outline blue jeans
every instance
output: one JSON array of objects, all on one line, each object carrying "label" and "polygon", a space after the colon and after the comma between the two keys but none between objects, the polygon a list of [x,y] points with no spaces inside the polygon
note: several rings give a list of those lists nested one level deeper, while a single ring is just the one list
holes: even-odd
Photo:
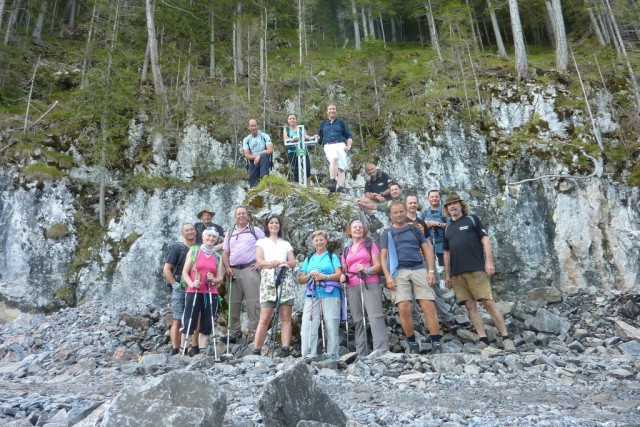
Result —
[{"label": "blue jeans", "polygon": [[257,167],[252,161],[248,161],[249,167],[249,185],[251,189],[256,186],[262,177],[269,175],[270,167],[270,154],[266,153],[260,154],[260,161]]}]

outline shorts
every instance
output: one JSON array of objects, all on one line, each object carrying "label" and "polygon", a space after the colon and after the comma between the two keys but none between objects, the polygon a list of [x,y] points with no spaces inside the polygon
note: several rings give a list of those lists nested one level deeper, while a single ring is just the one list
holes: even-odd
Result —
[{"label": "shorts", "polygon": [[[260,304],[260,308],[272,308],[272,309],[276,307],[276,301],[266,301],[261,303]],[[281,302],[281,306],[283,305],[288,306],[292,306],[294,305],[294,301],[295,300],[291,299],[286,301]]]},{"label": "shorts", "polygon": [[397,304],[404,301],[411,301],[415,297],[416,300],[435,300],[435,293],[432,287],[428,284],[427,277],[427,270],[423,268],[415,270],[407,269],[399,269],[396,276],[397,290],[391,292],[392,301]]},{"label": "shorts", "polygon": [[458,304],[462,304],[466,301],[471,300],[479,301],[480,300],[493,300],[491,286],[488,275],[483,271],[477,271],[473,272],[465,272],[451,277],[453,288]]},{"label": "shorts", "polygon": [[332,163],[333,159],[337,157],[338,159],[338,168],[345,171],[348,167],[348,161],[347,156],[345,151],[346,143],[334,143],[332,144],[325,144],[324,147],[325,156],[329,163]]},{"label": "shorts", "polygon": [[376,210],[380,212],[387,213],[389,212],[389,207],[390,201],[383,201],[385,202],[376,203]]},{"label": "shorts", "polygon": [[185,290],[180,287],[177,289],[173,289],[171,296],[171,302],[172,316],[174,320],[178,320],[182,319],[183,314],[185,307]]}]

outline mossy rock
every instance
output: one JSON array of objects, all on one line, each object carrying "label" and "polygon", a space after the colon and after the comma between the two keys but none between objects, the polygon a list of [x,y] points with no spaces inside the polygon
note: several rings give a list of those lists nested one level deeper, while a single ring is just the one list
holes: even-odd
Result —
[{"label": "mossy rock", "polygon": [[45,232],[45,238],[53,240],[60,240],[68,235],[68,230],[66,225],[62,223],[55,223],[48,228]]}]

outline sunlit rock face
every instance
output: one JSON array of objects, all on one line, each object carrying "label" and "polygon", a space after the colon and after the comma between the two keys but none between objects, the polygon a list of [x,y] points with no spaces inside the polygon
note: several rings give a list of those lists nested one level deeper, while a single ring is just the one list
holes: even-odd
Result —
[{"label": "sunlit rock face", "polygon": [[[640,189],[616,183],[616,176],[589,177],[572,171],[568,165],[585,159],[565,159],[547,150],[547,146],[560,141],[571,143],[569,136],[577,127],[590,127],[588,113],[578,110],[566,111],[557,107],[558,92],[553,87],[530,86],[526,95],[505,85],[496,87],[482,114],[483,124],[446,117],[438,125],[420,134],[388,130],[383,140],[378,167],[403,184],[405,191],[419,194],[422,207],[426,205],[426,190],[436,187],[446,193],[457,190],[483,222],[492,241],[497,272],[493,282],[499,295],[506,298],[542,286],[554,286],[567,291],[593,286],[606,289],[640,290]],[[135,190],[119,200],[115,217],[108,224],[106,233],[95,247],[87,248],[94,257],[80,269],[69,270],[78,246],[74,218],[77,199],[66,180],[26,185],[6,166],[0,169],[0,298],[24,309],[41,309],[53,300],[58,289],[76,285],[78,300],[100,298],[115,302],[167,304],[168,295],[161,272],[162,260],[170,244],[179,240],[182,223],[196,221],[195,214],[205,206],[217,212],[213,220],[227,228],[232,227],[234,207],[247,203],[257,225],[271,212],[282,214],[286,223],[286,235],[299,255],[311,252],[309,236],[314,229],[326,229],[330,234],[330,248],[337,251],[345,239],[344,226],[348,219],[360,215],[352,200],[361,193],[365,180],[362,171],[352,171],[347,180],[348,193],[328,209],[316,200],[303,198],[297,190],[287,197],[279,198],[268,192],[247,195],[245,182],[186,188]],[[216,140],[215,131],[195,124],[186,125],[181,135],[170,137],[146,128],[143,117],[131,123],[131,151],[125,154],[133,161],[143,146],[151,152],[150,164],[136,166],[136,172],[158,177],[175,176],[183,180],[192,180],[204,168],[217,169],[226,165],[243,166],[239,145]],[[607,108],[607,93],[595,95],[591,107],[598,130],[611,133],[617,126]],[[496,141],[522,138],[521,129],[535,123],[537,135],[533,152],[514,142],[503,155],[495,150]],[[44,238],[44,231],[55,223],[65,224],[69,233],[57,240]],[[552,177],[517,183],[548,175],[572,175],[576,177]],[[75,180],[90,179],[71,173]],[[108,185],[118,185],[114,178]]]}]

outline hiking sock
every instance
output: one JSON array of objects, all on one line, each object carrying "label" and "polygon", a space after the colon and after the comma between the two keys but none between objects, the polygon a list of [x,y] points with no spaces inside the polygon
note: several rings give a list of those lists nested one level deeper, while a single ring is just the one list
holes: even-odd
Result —
[{"label": "hiking sock", "polygon": [[503,335],[501,336],[502,340],[510,339],[509,336],[509,334],[505,334],[507,335]]},{"label": "hiking sock", "polygon": [[489,345],[489,341],[488,337],[484,336],[486,337],[481,337],[480,336],[479,341],[485,343],[483,344]]},{"label": "hiking sock", "polygon": [[172,348],[171,353],[172,356],[175,355],[179,354],[180,350],[180,348]]},{"label": "hiking sock", "polygon": [[415,335],[410,335],[412,336],[407,336],[406,338],[408,342],[416,342],[416,340]]}]

